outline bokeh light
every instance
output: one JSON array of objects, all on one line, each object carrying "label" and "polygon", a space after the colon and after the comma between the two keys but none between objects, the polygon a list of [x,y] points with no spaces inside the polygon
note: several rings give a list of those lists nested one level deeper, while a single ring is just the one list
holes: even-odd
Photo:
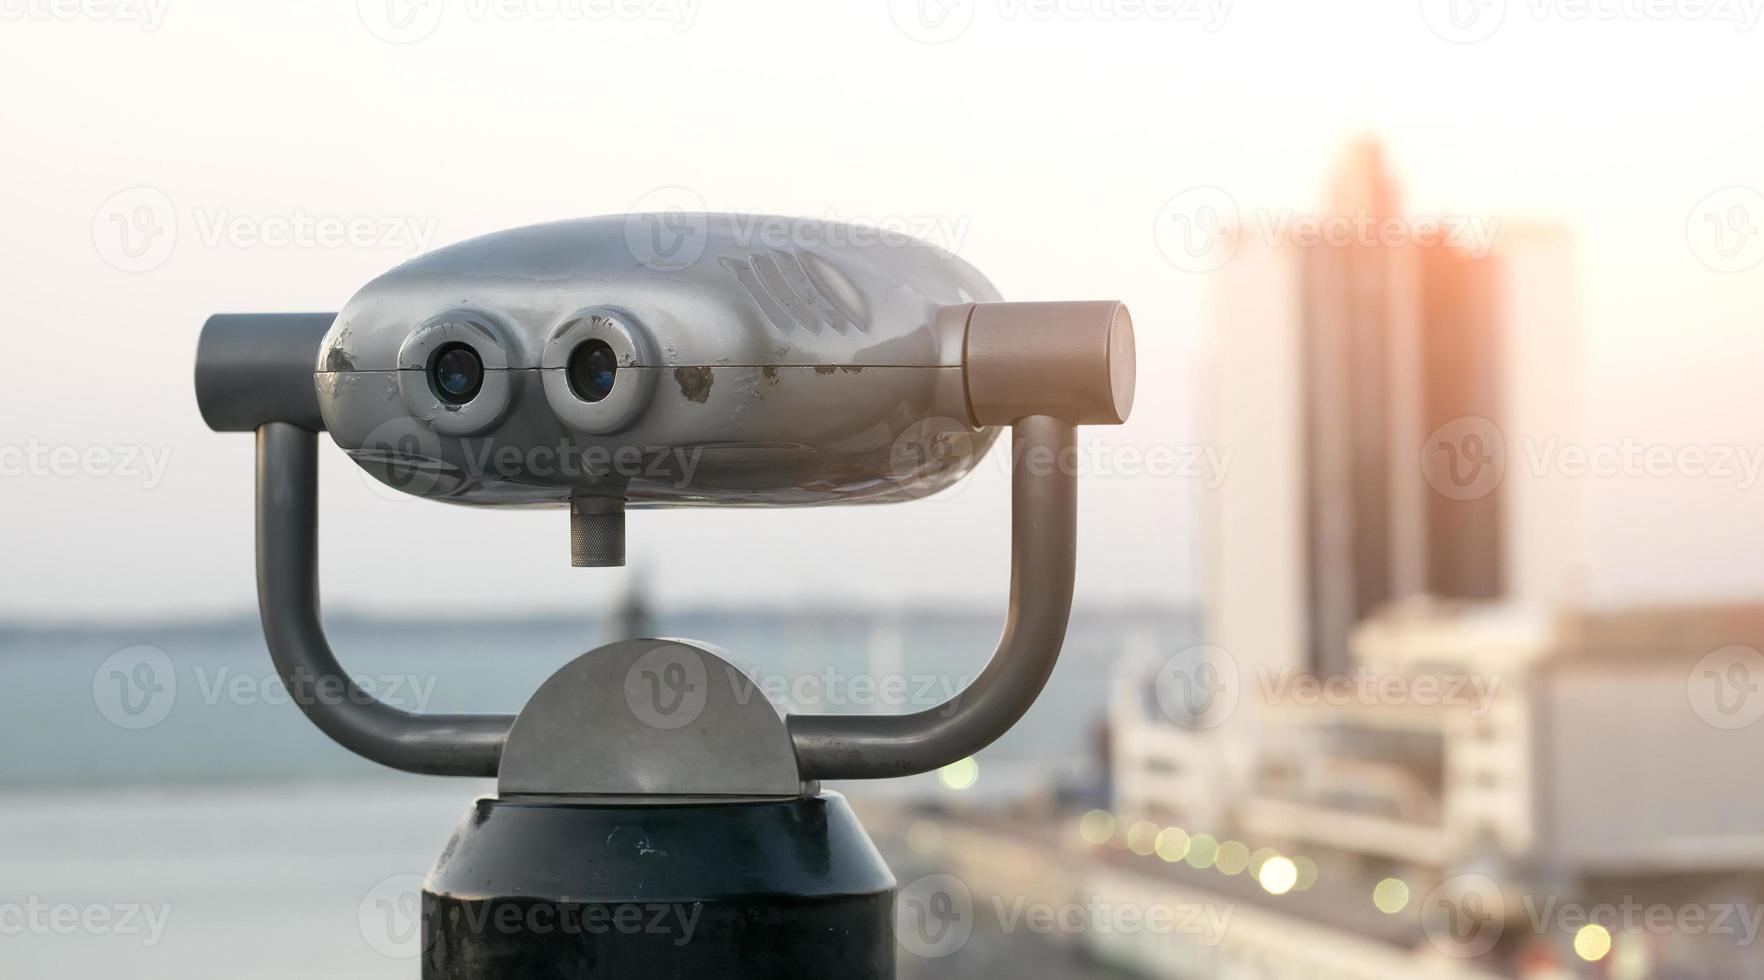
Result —
[{"label": "bokeh light", "polygon": [[1082,840],[1091,845],[1105,845],[1114,835],[1116,827],[1115,817],[1107,811],[1098,809],[1087,812],[1079,821],[1079,833]]},{"label": "bokeh light", "polygon": [[1594,923],[1590,923],[1580,928],[1574,937],[1573,946],[1575,953],[1582,959],[1588,962],[1596,962],[1604,958],[1610,951],[1612,944],[1612,936],[1604,926]]},{"label": "bokeh light", "polygon": [[1245,871],[1250,861],[1250,853],[1245,845],[1232,839],[1222,844],[1215,859],[1215,868],[1228,876],[1235,876]]},{"label": "bokeh light", "polygon": [[1136,854],[1147,856],[1153,853],[1160,829],[1157,825],[1147,821],[1141,821],[1134,824],[1128,831],[1127,840],[1128,847]]},{"label": "bokeh light", "polygon": [[1298,870],[1293,861],[1282,856],[1275,855],[1264,860],[1256,872],[1257,879],[1265,891],[1274,895],[1283,895],[1291,891],[1298,879]]},{"label": "bokeh light", "polygon": [[1204,869],[1212,867],[1217,858],[1219,846],[1215,838],[1206,834],[1198,834],[1191,837],[1189,850],[1185,858],[1188,864],[1197,869]]},{"label": "bokeh light", "polygon": [[1317,866],[1312,859],[1304,857],[1294,857],[1293,861],[1299,875],[1292,890],[1300,892],[1306,891],[1316,884],[1319,874]]},{"label": "bokeh light", "polygon": [[980,771],[977,761],[970,757],[951,764],[938,771],[938,777],[944,786],[954,790],[965,790],[971,788],[978,780]]},{"label": "bokeh light", "polygon": [[1155,851],[1160,858],[1167,862],[1178,862],[1186,857],[1190,848],[1190,837],[1182,828],[1170,827],[1160,832],[1155,843]]},{"label": "bokeh light", "polygon": [[1406,883],[1397,878],[1385,878],[1374,887],[1372,899],[1374,906],[1380,911],[1386,914],[1395,914],[1401,911],[1408,905],[1410,898],[1410,891]]}]

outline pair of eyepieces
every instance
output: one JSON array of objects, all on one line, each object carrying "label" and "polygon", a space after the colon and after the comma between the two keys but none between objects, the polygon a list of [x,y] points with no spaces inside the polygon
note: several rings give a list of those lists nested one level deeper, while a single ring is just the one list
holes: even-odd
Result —
[{"label": "pair of eyepieces", "polygon": [[[448,343],[436,350],[429,360],[428,373],[431,386],[436,396],[447,404],[464,405],[475,399],[483,387],[485,367],[481,355],[469,343]],[[611,393],[616,382],[618,367],[616,354],[608,344],[598,339],[589,339],[578,345],[572,352],[566,366],[566,376],[572,392],[585,402],[600,402]]]}]

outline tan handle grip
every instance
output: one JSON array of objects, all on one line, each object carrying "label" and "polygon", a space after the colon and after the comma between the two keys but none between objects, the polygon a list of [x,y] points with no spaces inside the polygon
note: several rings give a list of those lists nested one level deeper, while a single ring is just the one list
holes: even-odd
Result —
[{"label": "tan handle grip", "polygon": [[978,303],[968,308],[964,356],[964,372],[970,420],[975,425],[1004,425],[1029,416],[1050,416],[1074,424],[1122,424],[1130,414],[1135,390],[1135,345],[1130,314],[1122,303],[1115,301],[1068,302]]}]

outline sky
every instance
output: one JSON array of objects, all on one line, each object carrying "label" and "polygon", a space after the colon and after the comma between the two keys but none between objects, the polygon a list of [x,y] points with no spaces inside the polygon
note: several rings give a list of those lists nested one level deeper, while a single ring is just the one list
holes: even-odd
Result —
[{"label": "sky", "polygon": [[[1173,262],[1157,236],[1160,215],[1192,188],[1222,189],[1247,214],[1315,210],[1341,148],[1363,134],[1384,141],[1411,210],[1559,224],[1572,242],[1581,361],[1560,366],[1585,391],[1579,442],[1764,452],[1764,264],[1764,133],[1753,102],[1764,86],[1763,0],[1461,0],[1347,5],[1213,0],[906,0],[860,4],[715,0],[382,0],[244,5],[214,0],[0,0],[0,260],[9,289],[0,427],[1,618],[235,614],[253,607],[250,437],[209,433],[196,413],[190,378],[197,329],[210,312],[335,310],[365,281],[421,251],[499,229],[565,217],[621,213],[682,187],[712,208],[822,217],[903,228],[958,251],[1012,299],[1123,299],[1135,313],[1140,397],[1128,425],[1082,431],[1097,460],[1081,485],[1079,600],[1186,602],[1202,587],[1193,555],[1196,489],[1230,476],[1194,425],[1195,355],[1218,277]],[[951,495],[889,507],[633,513],[628,529],[632,562],[666,603],[998,603],[1007,587],[1008,486],[997,456]],[[324,585],[328,609],[495,612],[605,607],[632,572],[568,568],[565,513],[464,510],[379,492],[332,446],[322,458]],[[1585,556],[1595,600],[1611,603],[1757,596],[1764,588],[1764,491],[1745,474],[1678,473],[1585,477]],[[1123,472],[1122,459],[1156,459],[1158,471]]]}]

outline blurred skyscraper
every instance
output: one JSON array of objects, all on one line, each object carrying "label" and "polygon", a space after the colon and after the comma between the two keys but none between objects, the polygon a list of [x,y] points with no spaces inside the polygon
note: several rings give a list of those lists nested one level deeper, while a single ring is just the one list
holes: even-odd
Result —
[{"label": "blurred skyscraper", "polygon": [[[1571,484],[1523,465],[1531,438],[1574,439],[1575,374],[1572,272],[1564,235],[1487,217],[1408,214],[1378,145],[1360,141],[1338,163],[1322,212],[1311,216],[1240,210],[1233,253],[1218,275],[1202,379],[1202,423],[1209,443],[1233,451],[1230,476],[1203,503],[1203,649],[1130,656],[1114,712],[1116,800],[1121,810],[1211,828],[1241,825],[1271,839],[1308,840],[1313,828],[1335,845],[1395,860],[1441,863],[1452,853],[1479,850],[1488,825],[1473,818],[1481,795],[1456,792],[1450,804],[1467,816],[1446,828],[1446,789],[1476,782],[1441,763],[1452,712],[1385,710],[1309,713],[1268,692],[1273,679],[1305,674],[1344,677],[1369,668],[1355,643],[1368,624],[1421,610],[1476,609],[1499,637],[1459,628],[1460,645],[1400,643],[1404,651],[1427,649],[1417,664],[1384,652],[1374,670],[1402,675],[1446,664],[1452,672],[1500,671],[1552,648],[1550,622],[1566,600],[1580,546]],[[1506,748],[1486,755],[1497,770],[1533,751],[1523,693],[1490,706],[1504,720],[1476,729]],[[1528,778],[1509,771],[1486,792],[1509,827],[1529,819],[1531,798],[1514,799]],[[1292,806],[1282,772],[1298,778],[1305,806]]]},{"label": "blurred skyscraper", "polygon": [[1325,212],[1307,220],[1261,213],[1240,215],[1237,253],[1221,272],[1216,328],[1209,335],[1204,415],[1209,441],[1235,451],[1233,477],[1209,495],[1204,558],[1208,640],[1255,664],[1301,667],[1326,676],[1352,669],[1349,635],[1358,623],[1393,601],[1423,594],[1445,599],[1520,598],[1553,606],[1568,583],[1576,514],[1562,481],[1521,472],[1521,433],[1566,438],[1573,428],[1574,386],[1568,364],[1575,344],[1568,255],[1561,235],[1482,216],[1408,216],[1380,146],[1365,140],[1349,147],[1332,179]]}]

